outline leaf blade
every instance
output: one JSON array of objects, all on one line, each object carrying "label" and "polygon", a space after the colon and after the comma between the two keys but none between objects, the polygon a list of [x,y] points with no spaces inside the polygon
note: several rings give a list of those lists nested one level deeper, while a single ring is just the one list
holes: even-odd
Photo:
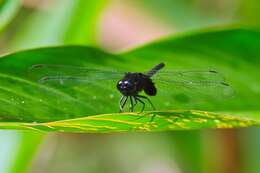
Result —
[{"label": "leaf blade", "polygon": [[[83,124],[77,130],[74,121],[67,123],[67,120],[83,117],[91,117],[95,115],[114,112],[118,110],[118,101],[120,97],[120,93],[116,90],[115,83],[111,83],[111,88],[108,89],[108,82],[98,83],[90,89],[86,86],[64,87],[53,88],[48,86],[39,86],[36,80],[32,80],[27,75],[28,69],[35,64],[48,64],[82,66],[95,68],[102,66],[122,71],[146,71],[150,69],[159,62],[165,62],[168,69],[188,68],[205,69],[210,69],[214,66],[220,69],[225,74],[238,93],[237,98],[229,100],[219,101],[215,99],[206,98],[206,102],[202,103],[196,102],[192,102],[188,99],[180,99],[180,95],[176,95],[174,90],[164,96],[158,95],[152,98],[152,102],[157,106],[158,110],[174,110],[178,109],[191,110],[195,109],[216,112],[229,112],[235,115],[242,114],[244,118],[254,116],[259,118],[259,91],[251,86],[259,86],[260,82],[259,76],[254,74],[258,69],[259,62],[257,58],[259,55],[259,41],[260,35],[258,31],[238,28],[232,28],[223,30],[218,29],[214,31],[197,33],[175,38],[170,38],[152,43],[122,54],[110,54],[92,47],[76,46],[67,46],[43,48],[23,51],[7,55],[0,58],[0,76],[1,114],[2,128],[29,129],[38,129],[40,131],[52,130],[38,123],[51,123],[61,120],[65,120],[59,125],[66,131],[77,132],[84,131],[111,131],[115,128],[109,129],[105,122],[101,121],[95,122],[98,127],[92,124],[89,126]],[[118,131],[133,129],[133,124],[114,122],[110,121],[118,126]],[[217,125],[213,123],[211,126],[207,124],[189,124],[190,129],[195,128],[216,127]],[[245,125],[241,124],[235,125],[233,121],[230,122],[231,127],[246,126],[248,124],[243,120]],[[117,114],[110,114],[115,120],[120,116]],[[172,129],[167,127],[160,126],[160,129],[165,130]],[[158,119],[159,122],[165,122],[165,119]],[[246,114],[242,112],[257,112],[255,113]],[[122,120],[128,117],[123,114]],[[241,66],[235,66],[238,61]],[[249,125],[259,125],[253,122]],[[140,128],[145,128],[141,122]],[[250,55],[250,62],[246,57]],[[232,61],[235,55],[236,61]],[[11,126],[4,126],[5,123]],[[184,125],[181,129],[186,129]],[[152,131],[157,131],[154,127]],[[150,120],[145,119],[147,123]],[[22,123],[13,123],[18,121]]]},{"label": "leaf blade", "polygon": [[138,131],[151,132],[159,131],[180,130],[191,130],[205,128],[239,128],[251,126],[260,126],[260,121],[255,119],[250,119],[233,116],[228,116],[228,115],[202,111],[197,111],[181,110],[179,111],[155,112],[148,112],[140,114],[136,113],[120,113],[97,115],[80,118],[65,120],[51,122],[41,123],[0,123],[0,129],[12,129],[33,130],[41,132],[55,131],[62,132],[89,133],[102,133]]}]

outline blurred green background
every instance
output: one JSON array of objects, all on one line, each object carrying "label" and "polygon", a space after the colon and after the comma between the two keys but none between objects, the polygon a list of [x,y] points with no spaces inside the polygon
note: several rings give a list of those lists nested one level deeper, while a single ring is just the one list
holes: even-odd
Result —
[{"label": "blurred green background", "polygon": [[[108,172],[128,173],[132,172],[143,173],[209,173],[258,173],[260,169],[258,157],[260,156],[260,128],[253,127],[244,129],[183,131],[158,133],[133,133],[111,134],[70,134],[60,133],[42,134],[31,132],[9,131],[0,131],[0,173],[18,173],[29,172],[34,173],[75,172],[80,173],[91,172],[95,173]],[[207,28],[216,28],[228,25],[236,26],[243,25],[257,30],[259,26],[259,17],[260,3],[256,0],[165,0],[39,0],[0,0],[0,50],[1,54],[29,48],[59,45],[86,45],[98,47],[113,53],[123,51],[154,40],[172,35],[177,35]]]}]

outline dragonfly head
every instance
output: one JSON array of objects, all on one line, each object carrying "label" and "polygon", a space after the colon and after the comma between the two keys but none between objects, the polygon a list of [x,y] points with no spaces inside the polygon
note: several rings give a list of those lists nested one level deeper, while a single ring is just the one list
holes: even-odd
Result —
[{"label": "dragonfly head", "polygon": [[117,87],[117,88],[122,94],[128,96],[137,94],[136,93],[136,89],[134,81],[130,79],[126,79],[125,81],[124,79],[119,81],[118,80]]}]

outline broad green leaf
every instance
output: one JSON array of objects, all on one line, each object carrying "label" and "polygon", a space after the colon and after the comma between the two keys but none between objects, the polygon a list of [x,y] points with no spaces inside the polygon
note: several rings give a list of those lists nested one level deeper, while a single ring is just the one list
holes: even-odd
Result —
[{"label": "broad green leaf", "polygon": [[[164,70],[187,70],[215,69],[221,72],[226,78],[226,82],[231,84],[235,93],[233,98],[217,97],[223,91],[213,90],[208,90],[193,88],[191,89],[197,92],[194,93],[165,87],[155,81],[158,91],[158,95],[150,98],[157,109],[161,111],[178,109],[211,111],[231,114],[243,117],[259,117],[259,104],[258,99],[260,95],[259,88],[260,79],[257,74],[258,68],[259,45],[260,32],[244,29],[234,29],[230,28],[194,33],[187,35],[165,39],[121,54],[110,54],[94,48],[81,46],[70,46],[43,48],[18,52],[3,56],[0,60],[0,75],[1,81],[0,86],[1,116],[3,122],[11,122],[32,123],[51,122],[61,120],[67,120],[82,117],[107,113],[115,119],[121,118],[115,114],[110,114],[118,111],[118,103],[120,95],[116,88],[116,82],[123,76],[119,75],[113,80],[103,80],[100,78],[90,85],[83,82],[73,80],[68,83],[60,84],[42,84],[37,81],[46,74],[64,74],[72,73],[75,75],[85,74],[83,69],[77,74],[78,67],[74,70],[66,71],[66,69],[58,67],[46,71],[30,70],[31,66],[37,64],[50,64],[76,66],[93,68],[112,69],[124,71],[146,71],[160,62],[165,62],[166,65]],[[216,127],[216,125],[209,126],[206,122],[205,127]],[[230,126],[239,126],[231,122]],[[195,128],[199,128],[191,125],[190,129]],[[172,129],[167,126],[163,129]],[[147,105],[147,110],[152,109]],[[142,107],[136,107],[136,111]],[[253,123],[250,125],[257,125],[257,123]],[[214,95],[208,97],[207,94]],[[121,130],[125,130],[122,126]]]},{"label": "broad green leaf", "polygon": [[96,133],[100,132],[104,133],[109,132],[117,132],[140,131],[155,131],[178,130],[188,130],[204,128],[232,128],[239,127],[258,126],[260,125],[260,121],[240,118],[208,112],[194,111],[169,111],[167,112],[153,112],[140,114],[136,113],[121,113],[107,114],[92,116],[81,118],[58,121],[41,123],[34,123],[36,122],[28,123],[15,122],[5,123],[0,123],[0,128],[5,129],[35,130],[41,132],[49,131],[70,132],[81,132]]},{"label": "broad green leaf", "polygon": [[20,0],[0,0],[0,31],[6,26],[15,15],[17,12],[20,6]]}]

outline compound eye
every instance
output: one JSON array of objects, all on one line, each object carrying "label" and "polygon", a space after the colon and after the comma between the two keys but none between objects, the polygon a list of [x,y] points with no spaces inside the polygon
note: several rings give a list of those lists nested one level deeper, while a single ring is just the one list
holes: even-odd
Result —
[{"label": "compound eye", "polygon": [[130,85],[129,81],[125,81],[124,84],[125,86],[129,86]]},{"label": "compound eye", "polygon": [[133,86],[132,82],[130,81],[125,81],[124,84],[125,87],[128,88],[132,88]]},{"label": "compound eye", "polygon": [[123,82],[121,80],[120,82],[119,80],[118,85],[121,86]]}]

